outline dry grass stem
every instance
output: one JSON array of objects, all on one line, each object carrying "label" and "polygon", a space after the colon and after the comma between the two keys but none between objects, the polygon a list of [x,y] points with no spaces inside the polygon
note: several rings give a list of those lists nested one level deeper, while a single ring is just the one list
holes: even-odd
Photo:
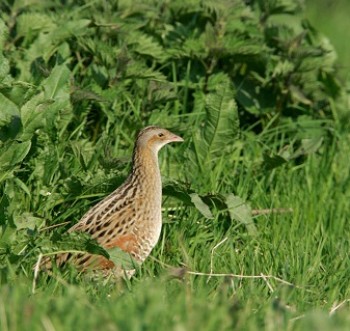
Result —
[{"label": "dry grass stem", "polygon": [[252,210],[252,215],[255,216],[270,214],[275,213],[291,213],[293,212],[293,208],[274,208],[270,209],[256,209]]},{"label": "dry grass stem", "polygon": [[275,292],[274,291],[273,287],[271,285],[265,275],[261,273],[262,274],[260,274],[267,285],[271,293]]},{"label": "dry grass stem", "polygon": [[37,261],[34,268],[34,274],[32,286],[32,294],[35,294],[36,284],[36,283],[40,269],[40,265],[43,257],[43,255],[41,252],[38,257]]},{"label": "dry grass stem", "polygon": [[68,221],[67,221],[62,223],[61,223],[45,227],[39,230],[40,232],[44,231],[58,227],[63,226],[72,222]]},{"label": "dry grass stem", "polygon": [[331,316],[340,308],[345,304],[348,302],[350,302],[350,299],[347,299],[338,304],[335,302],[332,307],[329,313],[330,317]]},{"label": "dry grass stem", "polygon": [[[221,245],[225,242],[227,241],[228,237],[226,237],[222,240],[212,248],[211,252],[210,267],[210,274],[214,273],[213,272],[213,255],[215,250]],[[208,277],[207,283],[209,282],[211,277]]]},{"label": "dry grass stem", "polygon": [[[283,284],[294,287],[295,288],[302,289],[306,290],[303,287],[299,286],[287,281],[273,275],[266,275],[261,273],[260,275],[243,275],[228,273],[208,273],[192,271],[187,271],[186,273],[188,274],[200,276],[215,277],[225,277],[243,279],[262,279],[266,281],[266,279],[273,279]],[[309,290],[305,291],[311,292],[313,292]]]}]

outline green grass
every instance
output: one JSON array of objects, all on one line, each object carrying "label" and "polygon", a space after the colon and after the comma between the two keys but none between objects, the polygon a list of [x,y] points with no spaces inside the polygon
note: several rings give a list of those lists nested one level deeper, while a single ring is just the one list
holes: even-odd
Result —
[{"label": "green grass", "polygon": [[[257,143],[248,139],[242,141],[247,152],[252,158],[241,174],[230,172],[236,161],[224,158],[219,167],[205,177],[192,176],[192,186],[200,193],[217,190],[210,180],[222,179],[221,191],[235,192],[240,196],[247,196],[253,208],[292,208],[293,212],[258,216],[255,220],[259,235],[252,237],[236,222],[230,222],[219,211],[212,220],[206,219],[193,208],[187,208],[171,217],[164,212],[165,223],[161,241],[150,258],[131,282],[118,285],[73,278],[59,274],[48,280],[46,275],[40,275],[33,294],[31,273],[26,277],[13,275],[8,269],[7,282],[1,287],[0,306],[0,330],[65,330],[73,328],[95,330],[102,327],[107,330],[162,330],[166,329],[241,330],[347,330],[350,324],[349,311],[350,287],[349,233],[350,191],[348,166],[350,135],[345,132],[337,142],[312,155],[300,166],[287,165],[270,172],[260,179],[255,178],[253,167]],[[215,275],[211,277],[186,273],[177,278],[171,277],[174,272],[169,266],[186,269],[191,272],[223,274],[225,277]],[[262,276],[255,279],[243,279],[229,274]],[[175,162],[172,157],[164,163],[163,157],[163,167],[167,167],[167,162]]]},{"label": "green grass", "polygon": [[[225,330],[303,330],[307,331],[350,330],[350,221],[350,138],[346,91],[334,73],[334,57],[317,33],[301,24],[296,1],[236,2],[228,8],[225,0],[184,3],[180,0],[162,3],[147,1],[81,1],[79,7],[74,0],[33,2],[5,1],[0,4],[0,293],[0,330]],[[136,130],[150,124],[165,126],[184,137],[185,143],[164,148],[159,154],[164,187],[163,227],[160,241],[150,256],[130,281],[92,280],[72,269],[54,270],[51,276],[43,272],[34,278],[33,266],[40,256],[66,250],[85,250],[96,252],[98,248],[86,236],[69,234],[65,232],[92,206],[117,187],[127,175]]]}]

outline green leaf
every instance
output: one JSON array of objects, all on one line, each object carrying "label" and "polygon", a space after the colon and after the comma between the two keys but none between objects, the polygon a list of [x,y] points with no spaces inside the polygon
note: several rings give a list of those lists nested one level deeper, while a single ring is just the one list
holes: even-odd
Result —
[{"label": "green leaf", "polygon": [[[107,258],[109,258],[109,255],[107,251],[94,240],[90,238],[87,238],[87,239],[84,246],[81,248],[92,254],[99,255],[101,255]],[[72,234],[73,233],[69,234],[72,235]],[[84,234],[85,236],[85,233]]]},{"label": "green leaf", "polygon": [[135,259],[133,259],[131,255],[118,247],[114,247],[114,248],[105,250],[108,252],[109,256],[109,260],[111,260],[116,266],[120,266],[121,267],[125,270],[132,270],[136,268],[140,265]]},{"label": "green leaf", "polygon": [[1,17],[0,19],[0,53],[3,49],[3,47],[5,42],[8,37],[9,33],[7,25],[5,23]]},{"label": "green leaf", "polygon": [[178,183],[174,182],[169,183],[163,187],[163,194],[169,196],[176,198],[181,201],[188,206],[194,207],[205,217],[209,219],[213,219],[214,217],[210,210],[208,204],[215,206],[212,199],[216,200],[216,196],[211,195],[201,196],[198,194]]},{"label": "green leaf", "polygon": [[184,186],[177,182],[170,182],[172,183],[168,183],[163,187],[162,194],[168,196],[173,197],[181,201],[186,205],[188,206],[192,206],[193,204],[192,200],[188,191]]},{"label": "green leaf", "polygon": [[59,98],[67,94],[69,79],[71,74],[69,68],[64,64],[58,65],[54,67],[49,77],[42,82],[41,85],[44,90],[44,95],[46,99],[52,99]]},{"label": "green leaf", "polygon": [[249,234],[254,236],[257,235],[257,230],[253,221],[251,207],[239,197],[231,193],[227,195],[226,199],[226,203],[230,216],[231,220],[235,220],[243,224],[246,228]]},{"label": "green leaf", "polygon": [[16,18],[16,31],[18,37],[24,36],[24,37],[33,35],[33,33],[38,33],[42,31],[45,32],[49,32],[56,27],[52,20],[51,16],[43,13],[35,12],[24,12]]},{"label": "green leaf", "polygon": [[0,125],[2,125],[10,123],[13,117],[19,117],[20,115],[17,105],[1,93],[0,94],[0,103],[1,107],[0,118]]},{"label": "green leaf", "polygon": [[229,78],[226,74],[221,73],[221,74],[212,75],[209,79],[207,89],[210,92],[204,95],[204,99],[199,95],[197,98],[196,102],[199,102],[199,107],[197,104],[197,112],[203,104],[207,115],[201,135],[193,135],[194,143],[193,143],[197,156],[198,162],[202,164],[211,161],[220,156],[232,145],[234,140],[237,136],[239,123],[237,110],[237,106],[234,99],[234,95],[231,82]]},{"label": "green leaf", "polygon": [[131,42],[134,43],[133,47],[134,51],[142,55],[146,55],[158,60],[162,62],[166,60],[166,54],[164,50],[153,38],[142,33],[138,33],[134,32],[129,37]]},{"label": "green leaf", "polygon": [[323,143],[324,138],[322,137],[317,137],[313,138],[307,139],[302,139],[301,142],[301,146],[295,152],[292,157],[294,158],[303,155],[309,155],[314,153],[318,150],[319,150]]},{"label": "green leaf", "polygon": [[53,103],[53,100],[45,100],[43,97],[43,93],[34,96],[23,105],[21,109],[21,115],[23,126],[23,134],[22,139],[30,139],[35,130],[40,128],[45,127],[46,121],[46,116],[45,112],[48,106]]},{"label": "green leaf", "polygon": [[0,103],[1,107],[0,116],[0,140],[4,141],[11,138],[15,138],[18,133],[20,132],[21,128],[21,123],[20,114],[17,105],[15,104],[1,93],[0,94]]},{"label": "green leaf", "polygon": [[91,24],[91,20],[82,18],[84,19],[77,19],[69,21],[64,21],[66,22],[62,25],[64,26],[59,26],[54,30],[52,32],[51,37],[56,40],[54,42],[58,43],[71,37],[72,36],[78,37],[79,36],[83,36],[87,34],[89,30],[89,25]]},{"label": "green leaf", "polygon": [[209,219],[213,219],[214,218],[207,204],[204,203],[200,196],[196,193],[191,193],[190,195],[189,193],[192,202],[199,212],[205,217]]},{"label": "green leaf", "polygon": [[264,154],[263,157],[263,162],[262,166],[267,170],[271,170],[280,166],[286,163],[288,161],[284,158],[276,154],[272,156],[270,156],[266,154]]},{"label": "green leaf", "polygon": [[31,195],[30,191],[28,187],[23,181],[18,178],[15,177],[14,179],[14,183],[21,189],[30,197]]},{"label": "green leaf", "polygon": [[13,226],[4,226],[6,227],[1,227],[0,232],[0,239],[1,237],[0,244],[0,248],[4,248],[12,242],[16,240],[16,233],[17,229]]},{"label": "green leaf", "polygon": [[9,144],[7,148],[0,156],[0,168],[3,167],[12,167],[19,163],[23,161],[23,160],[27,155],[31,147],[31,141],[21,142],[22,143],[15,141],[10,144]]},{"label": "green leaf", "polygon": [[9,74],[10,68],[9,62],[8,59],[3,56],[1,52],[0,53],[0,82],[4,80],[5,77]]},{"label": "green leaf", "polygon": [[36,95],[35,95],[22,106],[21,111],[22,121],[24,130],[23,139],[30,139],[35,130],[43,128],[49,133],[52,133],[55,126],[55,122],[58,118],[58,114],[71,107],[70,102],[69,85],[70,71],[65,64],[61,64],[54,67],[49,77],[42,81],[41,85],[44,91]]},{"label": "green leaf", "polygon": [[26,212],[25,213],[21,213],[17,218],[16,216],[15,222],[17,229],[17,230],[24,229],[28,229],[33,230],[38,227],[39,227],[45,223],[45,220],[42,218],[37,217],[32,214],[33,213]]}]

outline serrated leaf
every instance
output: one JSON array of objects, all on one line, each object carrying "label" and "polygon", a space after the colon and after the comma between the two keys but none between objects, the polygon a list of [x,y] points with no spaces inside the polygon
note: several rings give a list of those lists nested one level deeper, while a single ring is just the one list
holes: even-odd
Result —
[{"label": "serrated leaf", "polygon": [[230,79],[226,74],[217,74],[211,76],[208,82],[207,87],[209,93],[205,94],[203,99],[199,92],[197,96],[196,105],[197,112],[204,105],[206,113],[206,119],[204,126],[200,135],[196,134],[193,137],[196,156],[199,164],[204,164],[209,161],[213,161],[217,157],[223,154],[232,143],[238,132],[238,127],[239,123],[237,109],[237,105],[236,105]]},{"label": "serrated leaf", "polygon": [[33,30],[37,32],[42,31],[48,32],[57,26],[53,22],[51,16],[37,12],[24,12],[16,18],[16,32],[19,37],[23,36],[27,36],[33,34]]},{"label": "serrated leaf", "polygon": [[57,44],[58,43],[67,39],[72,36],[83,36],[87,34],[88,32],[88,26],[90,25],[91,21],[92,20],[86,19],[77,19],[75,20],[68,21],[62,26],[60,26],[53,30],[51,34],[51,38],[55,40]]},{"label": "serrated leaf", "polygon": [[71,97],[73,101],[73,102],[77,102],[85,100],[99,101],[100,102],[105,100],[98,94],[92,91],[76,88],[72,91]]},{"label": "serrated leaf", "polygon": [[8,32],[8,27],[5,23],[1,17],[0,20],[0,53],[3,49],[3,48],[5,41],[8,37],[9,31]]},{"label": "serrated leaf", "polygon": [[257,230],[253,221],[252,216],[251,207],[244,201],[239,197],[234,195],[235,194],[228,194],[226,198],[226,203],[230,216],[231,220],[235,220],[243,224],[246,228],[249,234],[254,236],[257,235]]},{"label": "serrated leaf", "polygon": [[192,193],[188,195],[190,196],[192,202],[199,212],[205,217],[209,219],[213,219],[214,218],[208,206],[208,205],[205,204],[201,198],[197,193]]},{"label": "serrated leaf", "polygon": [[5,77],[9,74],[10,68],[9,62],[8,59],[3,56],[0,51],[0,82],[4,80]]},{"label": "serrated leaf", "polygon": [[290,73],[292,73],[295,68],[295,65],[291,62],[287,60],[279,62],[274,66],[272,76],[274,77],[285,76],[289,74]]},{"label": "serrated leaf", "polygon": [[134,51],[142,55],[146,55],[151,57],[161,62],[165,61],[167,57],[165,52],[161,46],[152,38],[151,37],[141,33],[133,33],[131,34],[130,35],[130,40],[134,43],[133,47]]},{"label": "serrated leaf", "polygon": [[206,124],[203,132],[203,136],[206,144],[211,155],[216,155],[221,153],[226,144],[232,142],[232,140],[237,134],[237,129],[238,127],[237,122],[238,118],[236,112],[237,110],[235,102],[231,94],[229,99],[225,100],[225,96],[211,93],[207,97],[207,115],[208,113]]},{"label": "serrated leaf", "polygon": [[159,71],[149,68],[141,62],[133,62],[133,63],[127,66],[126,69],[126,77],[134,79],[151,79],[159,81],[166,81],[166,77]]}]

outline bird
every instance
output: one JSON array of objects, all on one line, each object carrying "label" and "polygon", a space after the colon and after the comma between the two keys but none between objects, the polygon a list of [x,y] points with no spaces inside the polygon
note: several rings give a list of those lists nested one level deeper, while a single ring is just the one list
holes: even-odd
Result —
[{"label": "bird", "polygon": [[[78,223],[71,227],[67,232],[82,232],[87,233],[101,246],[108,251],[115,248],[127,253],[138,264],[142,264],[149,255],[159,240],[162,226],[161,204],[162,200],[162,184],[158,158],[158,153],[160,149],[169,143],[176,142],[184,142],[183,138],[166,129],[155,126],[144,127],[138,134],[133,149],[131,172],[123,184],[85,213]],[[60,267],[69,262],[73,264],[76,269],[83,272],[88,271],[99,272],[105,275],[113,275],[118,278],[125,276],[129,278],[135,273],[135,269],[125,270],[122,265],[116,265],[115,260],[108,259],[101,255],[86,253],[73,254],[72,252],[58,254],[55,259],[56,266]],[[41,269],[52,269],[52,259],[48,257],[41,262]]]}]

